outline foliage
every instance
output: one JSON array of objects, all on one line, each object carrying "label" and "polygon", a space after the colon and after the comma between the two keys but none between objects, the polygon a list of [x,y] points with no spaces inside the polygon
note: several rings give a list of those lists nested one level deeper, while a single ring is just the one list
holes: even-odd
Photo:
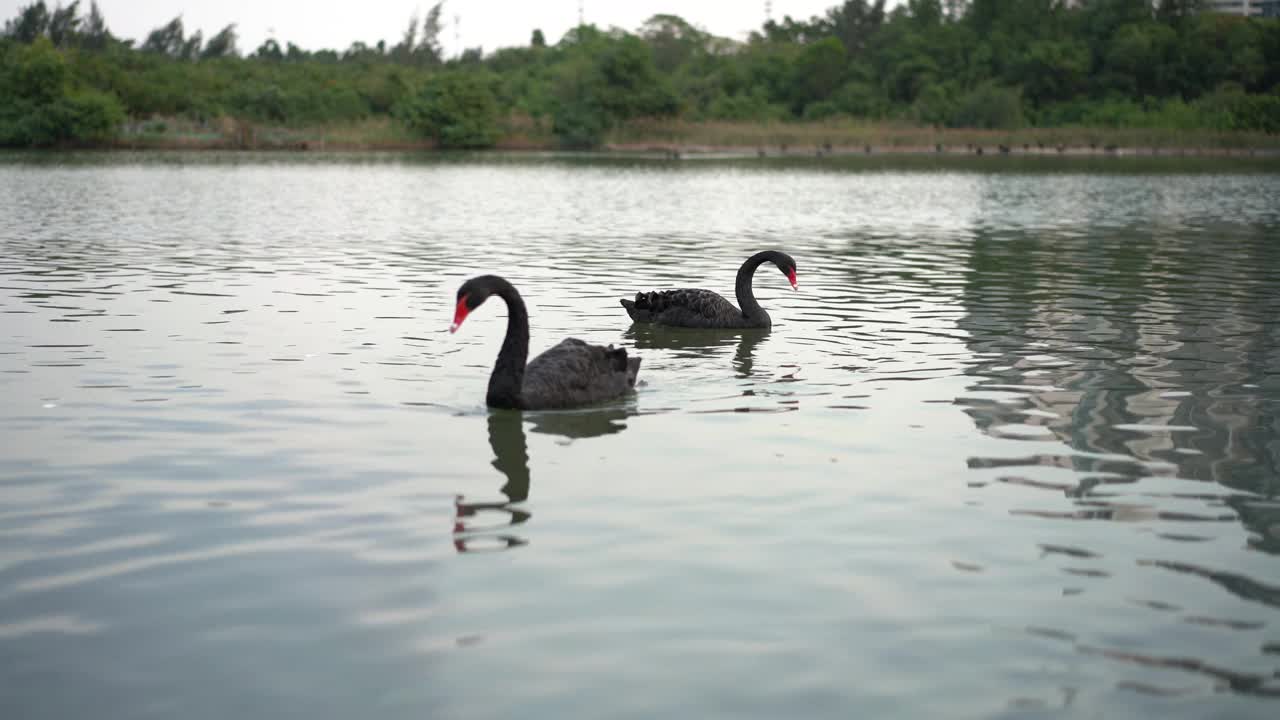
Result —
[{"label": "foliage", "polygon": [[99,140],[110,136],[124,119],[123,108],[115,97],[96,90],[75,85],[65,58],[54,48],[51,40],[41,36],[32,44],[9,47],[0,58],[0,96],[8,100],[0,105],[0,145],[43,146],[70,142]]},{"label": "foliage", "polygon": [[566,147],[595,147],[621,126],[649,121],[742,122],[768,123],[851,119],[997,130],[1075,126],[1280,133],[1280,20],[1208,13],[1202,0],[1095,0],[1073,3],[1049,0],[842,0],[818,17],[769,20],[743,42],[716,36],[673,14],[655,15],[633,32],[582,25],[552,44],[540,30],[532,30],[528,45],[485,52],[473,47],[446,59],[440,40],[446,22],[441,1],[411,19],[398,42],[353,43],[345,49],[307,50],[274,37],[243,55],[234,23],[208,37],[176,17],[151,31],[137,44],[113,36],[95,1],[53,5],[35,0],[5,22],[0,41],[0,119],[5,144],[46,144],[109,137],[126,115],[140,122],[158,116],[202,123],[221,117],[295,128],[394,119],[450,148],[493,145],[506,127],[549,131]]},{"label": "foliage", "polygon": [[208,59],[238,56],[236,27],[234,23],[227,26],[208,41],[200,55],[201,59]]},{"label": "foliage", "polygon": [[677,108],[676,98],[657,70],[650,47],[637,37],[629,35],[615,36],[605,34],[588,27],[582,27],[562,44],[564,58],[552,75],[553,93],[550,100],[554,131],[564,145],[570,147],[592,147],[599,144],[605,131],[619,122],[642,117],[673,115]]},{"label": "foliage", "polygon": [[433,75],[418,94],[403,101],[396,109],[396,113],[414,131],[434,139],[440,148],[479,148],[492,147],[498,136],[498,108],[491,87],[493,81],[486,73],[451,71]]},{"label": "foliage", "polygon": [[1016,129],[1024,123],[1021,94],[1018,90],[988,83],[971,90],[958,98],[947,119],[947,124],[952,127],[960,127],[990,129]]}]

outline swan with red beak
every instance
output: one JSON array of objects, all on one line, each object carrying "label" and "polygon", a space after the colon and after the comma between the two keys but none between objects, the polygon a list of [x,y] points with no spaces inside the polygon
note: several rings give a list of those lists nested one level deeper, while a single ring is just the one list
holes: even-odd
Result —
[{"label": "swan with red beak", "polygon": [[575,338],[568,338],[528,361],[529,343],[528,311],[520,294],[507,280],[495,275],[482,275],[466,281],[457,292],[454,318],[449,331],[454,334],[470,314],[482,305],[490,296],[497,295],[506,303],[508,312],[507,331],[490,377],[485,402],[491,407],[532,410],[569,408],[593,404],[620,397],[634,389],[641,361],[628,355],[626,349],[590,344]]},{"label": "swan with red beak", "polygon": [[619,300],[633,322],[675,327],[706,328],[771,328],[771,316],[763,309],[755,298],[752,283],[756,269],[765,262],[772,262],[788,280],[793,290],[798,289],[796,261],[789,255],[772,249],[752,254],[739,268],[735,284],[735,291],[739,306],[735,306],[719,294],[706,289],[682,289],[642,292],[637,293],[634,300]]}]

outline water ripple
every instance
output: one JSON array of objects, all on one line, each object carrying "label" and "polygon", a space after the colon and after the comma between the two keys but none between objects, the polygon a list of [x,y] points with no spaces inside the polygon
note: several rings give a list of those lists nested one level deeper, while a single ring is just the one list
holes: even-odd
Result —
[{"label": "water ripple", "polygon": [[[1277,174],[1193,165],[1143,171],[1089,167],[883,166],[880,161],[675,163],[562,156],[535,159],[154,154],[7,160],[0,165],[0,450],[0,679],[25,717],[279,714],[284,709],[345,718],[377,707],[412,716],[572,716],[587,706],[625,715],[848,716],[851,706],[870,714],[1010,716],[1068,707],[1090,714],[1271,717],[1280,687],[1280,500],[1280,217]],[[456,336],[447,332],[456,286],[479,272],[500,272],[519,287],[529,307],[534,352],[569,336],[624,346],[644,359],[636,397],[590,410],[542,413],[487,412],[482,394],[507,321],[500,303],[485,304]],[[706,287],[731,297],[737,265],[760,248],[781,248],[798,259],[800,292],[767,271],[754,284],[775,325],[769,333],[682,332],[630,326],[617,300],[651,288]],[[619,678],[653,693],[616,693]]]}]

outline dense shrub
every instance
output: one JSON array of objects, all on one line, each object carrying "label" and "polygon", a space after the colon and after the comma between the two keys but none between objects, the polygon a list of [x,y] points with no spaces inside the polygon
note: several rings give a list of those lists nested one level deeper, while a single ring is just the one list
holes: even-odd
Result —
[{"label": "dense shrub", "polygon": [[124,119],[124,111],[119,101],[112,95],[91,88],[75,87],[66,59],[44,37],[29,45],[10,45],[4,49],[0,71],[0,119],[0,145],[21,146],[44,146],[69,142],[101,140],[114,134]]},{"label": "dense shrub", "polygon": [[1025,121],[1021,93],[1017,90],[998,86],[992,83],[986,83],[973,90],[966,93],[957,98],[949,115],[948,124],[954,127],[962,127],[996,129],[1014,129],[1022,126]]},{"label": "dense shrub", "polygon": [[558,66],[552,81],[554,90],[551,97],[552,130],[566,147],[590,148],[599,144],[605,132],[619,122],[633,119],[674,115],[678,109],[677,100],[668,83],[658,75],[650,48],[633,36],[616,38],[585,28],[578,28],[582,31],[565,50],[567,56]]},{"label": "dense shrub", "polygon": [[403,101],[397,108],[397,115],[411,128],[425,136],[432,138],[441,148],[477,148],[492,147],[498,136],[498,110],[491,87],[493,80],[486,74],[474,72],[453,71],[436,74],[430,78],[419,93]]}]

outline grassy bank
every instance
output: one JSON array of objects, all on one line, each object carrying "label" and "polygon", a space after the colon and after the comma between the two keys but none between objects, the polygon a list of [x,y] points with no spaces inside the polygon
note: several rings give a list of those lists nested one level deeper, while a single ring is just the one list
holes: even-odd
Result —
[{"label": "grassy bank", "polygon": [[[695,122],[672,120],[629,123],[606,133],[604,151],[676,154],[723,153],[748,155],[789,156],[868,153],[1031,154],[1047,155],[1112,154],[1192,154],[1215,155],[1280,154],[1280,136],[1260,133],[1072,127],[1011,130],[952,129],[846,121],[796,122]],[[186,149],[319,151],[372,150],[433,150],[434,142],[416,135],[391,118],[380,117],[354,122],[302,128],[277,127],[224,118],[202,123],[173,118],[128,124],[118,137],[92,147],[131,149]],[[496,150],[554,150],[559,146],[547,125],[525,117],[505,121]]]},{"label": "grassy bank", "polygon": [[1280,135],[1257,133],[1196,130],[1077,127],[1000,130],[941,128],[847,121],[759,123],[692,123],[678,120],[663,122],[634,122],[618,130],[608,138],[612,147],[668,146],[672,148],[720,150],[745,149],[768,153],[805,154],[852,152],[954,152],[1034,152],[1044,154],[1094,152],[1194,152],[1231,154],[1242,151],[1280,151]]},{"label": "grassy bank", "polygon": [[[99,142],[79,143],[75,147],[104,149],[265,150],[306,151],[432,150],[437,147],[435,142],[411,131],[401,123],[387,117],[375,117],[357,121],[302,127],[282,127],[225,117],[203,122],[192,121],[181,118],[165,118],[127,124],[115,138]],[[496,150],[533,150],[552,149],[557,145],[551,133],[532,120],[521,118],[505,123]]]}]

